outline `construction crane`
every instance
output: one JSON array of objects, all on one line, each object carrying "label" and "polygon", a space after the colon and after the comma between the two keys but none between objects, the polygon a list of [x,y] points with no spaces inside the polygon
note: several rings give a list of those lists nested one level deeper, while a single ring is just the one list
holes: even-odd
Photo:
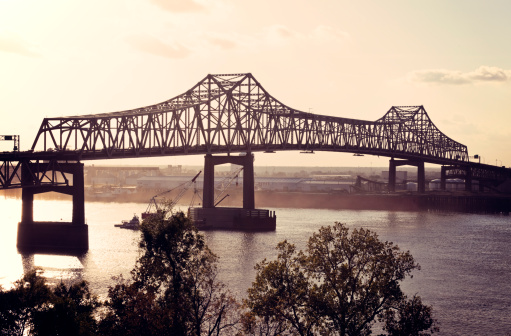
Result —
[{"label": "construction crane", "polygon": [[[234,180],[238,178],[239,175],[243,169],[243,167],[238,168],[233,174],[226,176],[219,184],[220,186],[218,194],[214,200],[214,206],[216,206],[229,196],[229,194],[223,195]],[[236,182],[237,186],[238,182]]]},{"label": "construction crane", "polygon": [[[176,205],[192,184],[194,184],[196,180],[202,171],[198,171],[200,172],[194,176],[191,180],[181,184],[176,187],[160,193],[152,197],[149,202],[148,206],[145,212],[142,213],[142,219],[145,219],[151,216],[158,214],[163,214],[167,211],[172,209]],[[179,188],[179,193],[167,204],[165,204],[165,209],[162,208],[157,200],[157,198],[162,196],[175,190]]]}]

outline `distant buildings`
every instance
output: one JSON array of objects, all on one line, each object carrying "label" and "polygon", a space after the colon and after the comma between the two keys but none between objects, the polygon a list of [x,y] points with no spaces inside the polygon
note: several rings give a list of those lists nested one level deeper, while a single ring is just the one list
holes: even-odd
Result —
[{"label": "distant buildings", "polygon": [[[324,177],[318,175],[308,178],[280,177],[255,177],[255,190],[263,191],[290,192],[349,192],[351,186],[355,181],[351,176],[341,175],[336,176],[330,175]],[[163,190],[176,188],[190,180],[190,176],[145,176],[137,179],[137,188],[144,189]],[[203,187],[203,177],[199,176],[197,180],[197,186]],[[215,182],[218,188],[221,189],[222,179],[217,178]],[[232,184],[242,186],[243,184],[242,177]]]},{"label": "distant buildings", "polygon": [[[292,192],[325,193],[372,192],[387,191],[388,171],[381,171],[381,175],[371,175],[372,171],[365,171],[360,167],[361,172],[351,170],[346,173],[326,168],[322,171],[318,168],[306,170],[299,167],[294,167],[295,171],[289,169],[280,171],[273,170],[269,172],[267,168],[261,172],[255,176],[255,191]],[[188,168],[170,165],[162,167],[107,167],[90,166],[85,168],[85,180],[88,187],[88,192],[97,194],[118,193],[126,194],[154,191],[161,192],[177,188],[186,183],[201,169],[200,167]],[[239,166],[231,165],[231,167],[223,167],[215,171],[216,177],[215,182],[217,190],[226,189],[228,183],[232,187],[243,185],[242,172],[239,172]],[[398,170],[396,174],[396,182],[400,185],[399,190],[408,191],[417,191],[417,183],[409,179],[408,170]],[[447,180],[447,190],[463,190],[464,186],[463,180]],[[440,179],[433,179],[429,184],[429,190],[440,190]],[[204,176],[200,175],[197,180],[195,188],[202,189]],[[357,180],[357,174],[370,177],[365,179],[363,183]]]},{"label": "distant buildings", "polygon": [[[462,179],[447,179],[446,182],[446,190],[451,191],[461,191],[465,190],[465,181]],[[441,180],[439,179],[434,179],[429,182],[429,190],[441,190]]]},{"label": "distant buildings", "polygon": [[[396,183],[399,183],[406,182],[408,178],[408,172],[405,170],[397,170],[396,173]],[[381,175],[384,180],[388,181],[389,175],[389,171],[382,171]]]}]

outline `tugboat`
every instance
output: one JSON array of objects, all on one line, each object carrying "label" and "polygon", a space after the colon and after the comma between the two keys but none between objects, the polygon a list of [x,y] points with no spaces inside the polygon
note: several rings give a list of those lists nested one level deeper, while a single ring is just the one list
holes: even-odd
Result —
[{"label": "tugboat", "polygon": [[136,230],[139,230],[140,228],[140,222],[139,218],[135,213],[133,217],[130,221],[124,220],[123,220],[121,224],[116,224],[113,226],[126,229]]}]

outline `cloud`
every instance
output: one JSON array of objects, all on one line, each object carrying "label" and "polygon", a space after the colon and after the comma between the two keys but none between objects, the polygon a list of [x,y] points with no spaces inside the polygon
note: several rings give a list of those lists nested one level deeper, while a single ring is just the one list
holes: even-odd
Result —
[{"label": "cloud", "polygon": [[486,83],[490,82],[499,83],[503,83],[511,81],[511,70],[507,70],[496,67],[485,66],[481,66],[477,69],[470,72],[465,72],[441,69],[421,70],[410,72],[407,76],[407,80],[411,82],[434,84],[441,84],[452,85]]},{"label": "cloud", "polygon": [[350,35],[346,32],[333,27],[322,25],[318,26],[310,31],[304,33],[296,31],[284,25],[273,25],[265,29],[265,34],[264,39],[270,43],[280,43],[297,41],[302,42],[327,43],[329,44],[334,43],[340,43],[349,39]]},{"label": "cloud", "polygon": [[193,53],[206,53],[220,51],[253,50],[264,48],[280,47],[292,45],[308,46],[312,43],[319,45],[334,46],[349,38],[348,34],[344,32],[328,26],[319,26],[305,33],[301,33],[283,25],[273,25],[264,29],[260,34],[252,35],[235,32],[231,31],[226,33],[198,31],[190,32],[183,35],[174,34],[171,36],[177,36],[175,40],[170,42],[152,35],[135,35],[131,36],[126,39],[127,43],[134,49],[159,56],[174,59],[187,57]]},{"label": "cloud", "polygon": [[262,37],[261,38],[261,42],[265,43],[264,42],[272,44],[282,45],[283,43],[297,39],[301,37],[301,34],[283,25],[273,25],[268,27],[264,28]]},{"label": "cloud", "polygon": [[317,27],[309,34],[311,38],[317,39],[319,40],[336,41],[334,40],[340,41],[344,41],[350,39],[350,35],[346,32],[336,28],[328,26],[321,25]]},{"label": "cloud", "polygon": [[200,12],[205,11],[206,8],[202,5],[193,0],[150,0],[151,3],[167,11],[175,13],[183,13]]},{"label": "cloud", "polygon": [[157,38],[152,36],[131,36],[127,38],[128,45],[129,43],[134,49],[151,54],[167,58],[176,59],[184,58],[190,55],[191,51],[180,43],[169,44],[164,42]]},{"label": "cloud", "polygon": [[269,35],[279,38],[286,39],[296,38],[301,36],[298,32],[294,31],[283,25],[275,25],[268,28]]},{"label": "cloud", "polygon": [[32,50],[32,48],[24,41],[20,38],[9,34],[0,35],[0,51],[3,52],[12,53],[30,57],[39,57],[40,55]]},{"label": "cloud", "polygon": [[505,70],[497,67],[481,66],[475,71],[468,74],[470,79],[474,81],[502,82],[510,81],[511,77],[511,70]]},{"label": "cloud", "polygon": [[206,40],[212,45],[221,49],[225,50],[232,49],[236,48],[239,44],[236,40],[230,37],[226,37],[221,35],[215,34],[209,34],[206,36]]}]

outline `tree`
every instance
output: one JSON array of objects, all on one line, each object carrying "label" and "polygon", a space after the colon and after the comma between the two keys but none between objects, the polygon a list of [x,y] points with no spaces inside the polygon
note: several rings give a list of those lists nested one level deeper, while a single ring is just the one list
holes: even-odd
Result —
[{"label": "tree", "polygon": [[84,336],[95,335],[97,330],[97,323],[93,316],[100,304],[96,297],[90,291],[86,281],[83,281],[67,286],[62,282],[53,288],[50,297],[49,305],[35,312],[33,316],[33,335],[38,336],[74,335],[79,336]]},{"label": "tree", "polygon": [[242,313],[240,321],[241,326],[240,331],[236,336],[244,336],[248,335],[257,336],[275,336],[286,335],[288,328],[285,322],[286,321],[267,318],[262,318],[256,315],[252,311],[247,311]]},{"label": "tree", "polygon": [[298,335],[313,335],[318,333],[321,329],[317,314],[310,304],[310,285],[303,266],[306,258],[301,251],[297,256],[294,244],[284,241],[278,244],[276,248],[279,252],[276,260],[269,262],[265,259],[256,265],[257,275],[252,287],[248,289],[248,298],[246,302],[252,313],[257,316],[263,317],[263,321],[257,321],[254,316],[251,324],[247,325],[246,332],[250,332],[262,323],[264,326],[263,330],[268,330],[263,334],[271,334],[272,329],[276,335],[282,334],[282,329],[294,329]]},{"label": "tree", "polygon": [[121,280],[117,285],[109,290],[108,313],[102,323],[102,330],[108,334],[141,335],[211,335],[232,334],[237,323],[236,315],[238,304],[221,283],[217,279],[217,257],[207,248],[203,236],[195,229],[190,221],[181,211],[168,217],[162,216],[153,216],[142,224],[141,254],[132,273],[132,279],[128,281]]},{"label": "tree", "polygon": [[[415,269],[420,269],[409,252],[403,252],[396,246],[389,242],[381,242],[375,233],[365,229],[354,229],[349,235],[349,229],[339,222],[330,227],[323,227],[311,236],[305,251],[296,252],[294,246],[286,242],[281,243],[276,247],[279,252],[277,259],[271,262],[264,260],[256,266],[257,273],[256,280],[250,289],[246,303],[252,313],[266,320],[285,321],[290,328],[288,334],[305,335],[321,334],[336,335],[370,335],[375,318],[386,319],[390,322],[386,326],[389,335],[399,335],[390,330],[399,330],[398,325],[403,326],[409,317],[413,320],[413,324],[419,333],[432,327],[431,308],[414,301],[424,314],[407,314],[406,298],[401,291],[399,283]],[[391,311],[400,313],[392,315]]]},{"label": "tree", "polygon": [[34,313],[43,308],[48,304],[50,297],[50,288],[45,283],[45,279],[37,275],[37,269],[26,274],[19,280],[14,283],[14,287],[10,290],[0,292],[0,331],[1,335],[24,335],[29,330],[33,329],[33,317]]},{"label": "tree", "polygon": [[422,331],[429,330],[431,333],[439,331],[436,321],[432,318],[432,311],[431,307],[423,305],[420,296],[415,295],[409,300],[402,300],[394,307],[385,311],[380,320],[385,323],[384,330],[391,336],[426,336],[430,333]]},{"label": "tree", "polygon": [[99,306],[97,299],[91,294],[85,281],[68,286],[62,283],[54,287],[47,286],[45,278],[41,276],[35,270],[26,274],[19,280],[15,282],[14,286],[10,291],[0,291],[0,335],[7,335],[63,335],[94,335],[96,331],[96,322],[94,318],[95,309]]}]

